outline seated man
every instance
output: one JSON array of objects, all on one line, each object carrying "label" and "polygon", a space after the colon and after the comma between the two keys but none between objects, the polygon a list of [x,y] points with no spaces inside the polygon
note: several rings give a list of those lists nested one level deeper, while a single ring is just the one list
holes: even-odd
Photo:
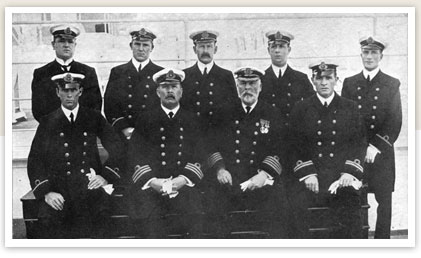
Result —
[{"label": "seated man", "polygon": [[181,213],[186,215],[180,226],[183,231],[188,233],[190,237],[196,238],[200,230],[200,219],[197,215],[202,211],[200,193],[196,186],[203,177],[200,163],[201,131],[196,116],[180,107],[179,102],[183,92],[181,86],[185,72],[174,69],[165,69],[154,74],[153,79],[157,84],[157,94],[160,99],[160,105],[139,117],[129,144],[129,167],[132,172],[132,184],[129,195],[130,201],[130,215],[137,228],[138,233],[144,234],[139,237],[154,238],[164,238],[169,233],[163,219],[164,215],[172,213]]},{"label": "seated man", "polygon": [[359,191],[363,174],[363,164],[366,144],[361,121],[356,103],[341,97],[333,91],[338,79],[336,71],[337,65],[322,63],[309,66],[312,71],[312,81],[316,88],[317,94],[296,104],[293,110],[291,119],[292,127],[292,158],[294,174],[296,179],[296,186],[291,196],[295,201],[290,202],[295,206],[295,215],[299,232],[298,237],[309,237],[308,232],[309,225],[307,208],[314,205],[329,206],[331,210],[330,218],[333,223],[333,231],[329,238],[361,238],[362,220],[361,220]]},{"label": "seated man", "polygon": [[[209,147],[211,153],[208,159],[210,190],[211,201],[215,212],[224,215],[229,211],[242,210],[257,210],[277,214],[265,224],[263,230],[268,231],[273,238],[282,238],[286,236],[285,224],[286,216],[286,198],[280,176],[282,170],[279,156],[284,157],[282,148],[284,128],[280,119],[280,111],[266,103],[258,99],[261,89],[261,79],[264,73],[257,69],[248,67],[238,69],[234,72],[236,79],[238,97],[242,101],[236,101],[232,110],[223,110],[214,117],[218,120],[213,123]],[[228,237],[230,226],[227,221],[222,221],[220,237]]]},{"label": "seated man", "polygon": [[42,238],[77,238],[96,237],[103,238],[108,225],[109,211],[109,195],[105,190],[113,186],[107,185],[119,179],[120,175],[117,169],[102,165],[99,155],[97,143],[97,136],[101,139],[102,144],[110,155],[109,163],[112,164],[114,160],[118,160],[122,148],[119,137],[101,114],[97,111],[80,106],[78,102],[83,90],[81,86],[84,76],[80,74],[67,73],[56,75],[51,78],[57,85],[56,92],[61,101],[61,107],[41,119],[32,144],[28,159],[28,174],[34,195],[39,201],[39,221],[42,226]]}]

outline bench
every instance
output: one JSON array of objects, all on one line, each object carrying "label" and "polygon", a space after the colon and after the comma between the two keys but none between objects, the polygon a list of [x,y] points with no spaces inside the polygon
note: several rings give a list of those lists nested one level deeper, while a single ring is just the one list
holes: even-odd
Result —
[{"label": "bench", "polygon": [[[265,218],[268,216],[262,216],[262,212],[253,210],[246,210],[242,211],[232,211],[225,215],[231,226],[228,238],[271,238],[270,234],[261,228],[262,223],[266,222],[260,218]],[[108,238],[138,238],[133,226],[131,224],[127,211],[127,207],[126,198],[124,198],[125,186],[114,186],[115,189],[112,195],[112,220],[110,232]],[[41,229],[38,225],[38,203],[31,190],[21,198],[23,210],[23,217],[26,228],[26,238],[31,239],[40,238],[39,233]],[[329,234],[332,230],[331,220],[328,215],[329,211],[329,207],[310,207],[309,210],[311,214],[310,236],[313,238],[328,238]],[[200,238],[218,238],[214,231],[218,217],[213,214],[207,214],[203,213],[194,215],[203,217],[203,231]],[[362,205],[361,210],[363,217],[363,225],[362,229],[363,238],[368,238],[368,211],[369,207],[366,193],[363,187],[363,193],[361,196]],[[185,219],[181,214],[168,214],[161,218],[168,221],[170,225],[176,225],[178,220]],[[175,228],[171,228],[167,238],[188,238],[187,232],[181,232]]]}]

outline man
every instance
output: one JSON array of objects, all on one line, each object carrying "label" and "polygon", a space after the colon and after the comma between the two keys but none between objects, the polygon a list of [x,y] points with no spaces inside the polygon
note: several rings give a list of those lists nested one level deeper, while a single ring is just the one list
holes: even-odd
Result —
[{"label": "man", "polygon": [[313,73],[312,80],[316,88],[317,94],[296,104],[291,114],[292,148],[292,159],[294,163],[293,171],[297,184],[291,196],[298,227],[298,237],[308,237],[308,218],[307,208],[311,206],[328,206],[332,209],[330,216],[333,228],[330,238],[361,238],[362,223],[360,209],[361,205],[359,195],[363,173],[362,167],[365,149],[365,139],[362,124],[356,103],[341,97],[334,92],[334,88],[338,80],[336,69],[337,65],[322,62],[318,64],[309,66]]},{"label": "man", "polygon": [[85,76],[81,86],[84,88],[84,92],[79,101],[81,105],[93,109],[100,111],[102,104],[102,98],[95,69],[91,67],[73,60],[76,44],[76,39],[80,32],[78,28],[68,25],[59,25],[49,28],[54,40],[51,43],[56,55],[56,59],[42,67],[34,70],[32,83],[31,87],[32,91],[32,112],[35,119],[39,122],[42,117],[50,113],[60,107],[60,101],[56,96],[56,85],[51,81],[51,77],[64,72],[79,73]]},{"label": "man", "polygon": [[180,107],[179,101],[183,94],[181,83],[184,78],[184,72],[174,69],[164,69],[154,75],[153,79],[158,85],[156,91],[161,103],[152,110],[138,117],[134,132],[129,145],[129,168],[132,174],[131,180],[132,186],[129,194],[130,202],[130,215],[137,227],[137,233],[144,233],[143,237],[150,238],[164,238],[170,233],[163,219],[164,214],[179,213],[183,214],[184,218],[179,226],[189,237],[196,238],[200,232],[200,219],[199,214],[202,209],[201,204],[200,193],[196,186],[204,176],[199,162],[202,160],[200,148],[202,147],[201,138],[201,132],[195,115]]},{"label": "man", "polygon": [[204,126],[207,127],[211,121],[216,111],[225,105],[230,104],[236,100],[235,83],[232,72],[222,68],[215,64],[213,57],[217,52],[218,48],[216,44],[219,33],[214,31],[206,30],[193,32],[190,36],[194,44],[193,49],[198,58],[197,64],[184,70],[186,77],[183,83],[184,96],[182,100],[182,107],[193,112],[204,121]]},{"label": "man", "polygon": [[44,238],[84,238],[96,237],[103,238],[107,230],[109,214],[109,196],[106,192],[112,185],[106,186],[110,183],[116,182],[121,176],[118,169],[113,166],[103,166],[100,160],[97,143],[97,136],[101,139],[102,144],[108,152],[110,156],[108,164],[115,164],[121,157],[121,144],[117,135],[99,112],[79,105],[79,100],[83,92],[83,74],[65,73],[54,76],[50,79],[57,84],[56,93],[61,102],[61,107],[41,119],[28,158],[28,174],[34,195],[39,201],[39,220]]},{"label": "man", "polygon": [[294,38],[294,36],[287,32],[281,31],[270,31],[265,34],[268,39],[268,52],[271,58],[272,65],[266,69],[265,74],[262,80],[262,93],[260,98],[273,106],[278,107],[281,111],[282,119],[287,127],[289,124],[289,117],[293,107],[296,102],[313,95],[314,93],[313,87],[306,74],[292,69],[287,63],[291,48],[290,43]]},{"label": "man", "polygon": [[[258,99],[261,89],[261,79],[264,73],[256,68],[245,67],[237,69],[234,73],[236,78],[238,96],[241,101],[236,101],[232,110],[224,110],[217,114],[218,119],[211,131],[212,152],[208,159],[210,169],[209,176],[213,185],[211,194],[214,208],[218,214],[225,214],[229,211],[238,210],[258,210],[268,213],[274,212],[275,216],[262,227],[269,232],[271,238],[282,238],[286,236],[285,223],[286,213],[286,199],[280,176],[282,170],[280,158],[285,150],[282,146],[284,129],[280,119],[279,110]],[[222,237],[227,237],[229,226],[225,220],[221,227],[224,231]]]},{"label": "man", "polygon": [[401,129],[402,121],[402,111],[399,87],[400,83],[398,79],[392,77],[382,72],[378,66],[383,57],[383,51],[387,45],[384,42],[372,37],[365,37],[360,40],[362,61],[364,68],[362,72],[344,80],[342,92],[342,96],[356,101],[361,114],[364,120],[364,124],[368,142],[365,160],[365,179],[368,183],[369,191],[373,193],[378,204],[375,234],[374,238],[390,238],[391,220],[392,192],[394,191],[395,175],[395,166],[394,143],[398,137]]},{"label": "man", "polygon": [[129,45],[133,53],[133,57],[128,63],[112,68],[104,97],[104,111],[107,119],[120,134],[124,140],[128,140],[133,132],[136,120],[140,113],[149,109],[154,108],[159,104],[159,99],[155,96],[156,86],[152,78],[155,73],[163,69],[163,68],[153,63],[150,59],[150,55],[154,48],[153,40],[157,37],[154,33],[147,29],[141,28],[140,30],[131,32],[131,41]]}]

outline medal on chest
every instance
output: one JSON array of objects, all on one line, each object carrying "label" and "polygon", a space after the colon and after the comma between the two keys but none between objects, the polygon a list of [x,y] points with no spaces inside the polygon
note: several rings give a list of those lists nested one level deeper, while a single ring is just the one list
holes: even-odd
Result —
[{"label": "medal on chest", "polygon": [[270,125],[270,121],[262,119],[260,119],[260,132],[263,134],[267,134],[269,131]]}]

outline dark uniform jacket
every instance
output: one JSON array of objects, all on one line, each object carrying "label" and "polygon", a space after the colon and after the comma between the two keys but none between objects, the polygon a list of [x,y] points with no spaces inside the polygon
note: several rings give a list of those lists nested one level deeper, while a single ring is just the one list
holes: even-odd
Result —
[{"label": "dark uniform jacket", "polygon": [[386,191],[390,192],[394,191],[395,173],[394,144],[400,132],[402,123],[402,109],[399,89],[400,81],[380,71],[368,84],[362,72],[353,76],[345,79],[343,83],[342,96],[356,101],[364,121],[364,125],[367,136],[368,143],[376,147],[382,153],[377,155],[373,164],[366,164],[366,169],[365,173],[367,177],[370,191]]},{"label": "dark uniform jacket", "polygon": [[299,179],[312,174],[316,174],[318,178],[320,192],[326,192],[331,184],[340,178],[341,173],[348,173],[361,180],[363,176],[363,165],[365,154],[366,143],[362,124],[356,103],[341,97],[335,93],[333,100],[327,108],[323,106],[316,95],[296,104],[292,112],[291,121],[292,140],[293,144],[292,147],[294,167],[294,175]]},{"label": "dark uniform jacket", "polygon": [[314,94],[313,87],[306,74],[292,69],[288,66],[281,78],[282,79],[278,79],[271,66],[265,70],[265,74],[262,80],[262,91],[259,97],[261,99],[275,107],[279,108],[281,111],[282,119],[287,126],[289,122],[291,110],[296,102],[304,99]]},{"label": "dark uniform jacket", "polygon": [[204,121],[204,123],[209,123],[217,111],[226,105],[235,102],[238,98],[236,90],[236,86],[232,72],[222,68],[215,64],[213,66],[211,70],[209,71],[207,76],[203,76],[196,62],[196,64],[184,70],[185,74],[185,79],[182,83],[183,91],[183,97],[181,100],[181,106],[194,113]]},{"label": "dark uniform jacket", "polygon": [[113,126],[117,132],[121,132],[122,129],[129,127],[134,127],[139,113],[159,105],[159,99],[156,93],[156,85],[151,77],[156,73],[164,68],[154,64],[151,60],[139,73],[136,69],[131,61],[127,63],[114,67],[111,71],[104,98],[104,112],[107,119]]},{"label": "dark uniform jacket", "polygon": [[[56,89],[56,85],[50,78],[55,75],[60,74],[65,72],[57,61],[55,60],[44,66],[34,70],[32,83],[31,87],[32,91],[32,111],[34,118],[38,121],[40,121],[41,117],[46,115],[52,112],[61,106],[60,100],[57,96]],[[79,62],[74,61],[70,64],[70,68],[68,72],[83,74],[85,77],[81,84],[83,88],[83,93],[79,100],[79,104],[86,107],[100,111],[102,106],[102,98],[95,69]]]},{"label": "dark uniform jacket", "polygon": [[[117,160],[121,159],[120,155],[122,146],[119,138],[112,128],[99,112],[80,106],[73,128],[61,108],[42,118],[33,141],[28,159],[28,174],[33,192],[37,199],[41,199],[49,192],[57,192],[62,194],[65,200],[84,199],[87,193],[89,180],[86,174],[90,172],[90,168],[93,168],[97,174],[105,178],[109,183],[113,183],[120,178],[119,171],[113,166]],[[108,152],[110,156],[109,162],[110,166],[103,167],[100,160],[97,143],[97,136],[101,139],[102,144]]]},{"label": "dark uniform jacket", "polygon": [[[153,177],[162,178],[176,177],[182,175],[186,177],[196,185],[200,182],[204,175],[201,169],[201,164],[203,157],[200,150],[203,145],[197,117],[192,113],[180,107],[178,111],[171,120],[160,106],[154,110],[148,111],[138,118],[134,132],[129,143],[129,171],[131,171],[132,195],[139,195],[140,197],[132,196],[132,199],[144,201],[136,202],[136,207],[131,207],[136,211],[134,217],[148,217],[158,203],[152,201],[148,201],[151,197],[147,195],[147,191],[141,190],[144,185]],[[186,188],[190,189],[190,186],[184,186],[182,190]]]},{"label": "dark uniform jacket", "polygon": [[[282,171],[280,159],[282,148],[282,139],[284,130],[279,119],[279,110],[271,106],[260,100],[252,111],[247,116],[239,99],[234,108],[218,115],[220,118],[212,130],[211,137],[212,148],[211,154],[208,159],[209,166],[216,172],[219,168],[223,167],[231,173],[233,185],[238,185],[249,179],[257,174],[258,169],[262,169],[271,175],[275,180],[278,179]],[[216,178],[216,174],[211,175]]]}]

